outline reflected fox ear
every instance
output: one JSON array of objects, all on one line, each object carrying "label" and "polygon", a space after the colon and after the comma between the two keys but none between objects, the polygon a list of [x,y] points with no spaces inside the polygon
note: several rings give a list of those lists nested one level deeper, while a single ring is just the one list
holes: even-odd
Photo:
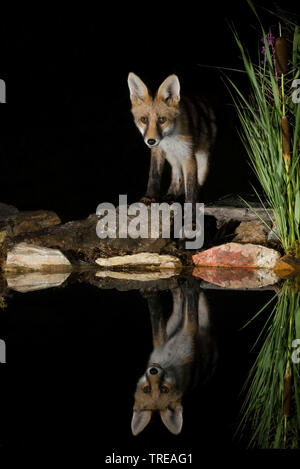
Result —
[{"label": "reflected fox ear", "polygon": [[131,425],[131,429],[134,436],[138,435],[139,433],[143,431],[146,426],[147,426],[151,419],[152,413],[152,411],[148,410],[134,410]]},{"label": "reflected fox ear", "polygon": [[160,99],[164,100],[169,103],[173,103],[175,104],[179,102],[180,100],[180,85],[179,80],[177,76],[173,74],[166,78],[162,84],[160,86],[157,92],[157,97]]},{"label": "reflected fox ear", "polygon": [[160,411],[161,418],[163,422],[170,432],[176,435],[177,435],[181,432],[183,421],[183,412],[181,404],[178,404],[174,409],[168,408],[164,410]]},{"label": "reflected fox ear", "polygon": [[140,78],[132,72],[130,72],[128,76],[128,84],[130,92],[130,98],[132,102],[142,102],[148,99],[149,99],[149,90]]}]

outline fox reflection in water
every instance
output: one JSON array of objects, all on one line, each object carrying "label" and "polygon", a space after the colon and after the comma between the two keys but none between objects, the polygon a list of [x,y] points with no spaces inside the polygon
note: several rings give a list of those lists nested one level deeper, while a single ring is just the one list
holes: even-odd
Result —
[{"label": "fox reflection in water", "polygon": [[153,338],[153,350],[149,358],[146,371],[137,383],[131,428],[134,435],[139,434],[147,425],[150,421],[154,411],[158,411],[163,422],[170,432],[176,435],[181,432],[183,421],[182,397],[189,390],[196,386],[199,381],[204,382],[211,376],[215,366],[217,353],[211,330],[211,325],[209,309],[205,293],[200,291],[197,283],[190,280],[171,290],[173,301],[173,310],[171,316],[167,319],[162,307],[159,293],[144,292],[148,302],[152,326]]}]

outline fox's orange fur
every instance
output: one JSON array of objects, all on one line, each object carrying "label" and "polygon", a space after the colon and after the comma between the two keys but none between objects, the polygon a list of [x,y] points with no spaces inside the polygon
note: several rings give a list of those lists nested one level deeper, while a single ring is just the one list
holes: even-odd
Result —
[{"label": "fox's orange fur", "polygon": [[172,178],[167,197],[175,198],[184,193],[186,202],[195,202],[197,199],[198,185],[203,186],[208,172],[210,152],[215,139],[216,131],[215,117],[213,111],[207,103],[199,99],[190,99],[180,96],[180,85],[177,75],[171,75],[165,79],[153,97],[144,83],[136,74],[130,73],[128,77],[128,82],[132,107],[132,112],[136,125],[143,136],[147,146],[151,148],[151,163],[146,198],[151,199],[157,199],[160,194],[160,183],[165,160],[172,166]]}]

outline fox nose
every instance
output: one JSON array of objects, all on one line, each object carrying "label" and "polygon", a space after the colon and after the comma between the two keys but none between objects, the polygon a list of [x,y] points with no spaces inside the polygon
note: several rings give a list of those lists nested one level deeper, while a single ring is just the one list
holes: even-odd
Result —
[{"label": "fox nose", "polygon": [[156,141],[155,139],[151,138],[147,140],[147,143],[151,146],[155,145]]},{"label": "fox nose", "polygon": [[150,364],[152,365],[148,368],[147,373],[151,375],[156,375],[162,372],[162,370],[160,366],[155,364],[156,365],[152,364]]}]

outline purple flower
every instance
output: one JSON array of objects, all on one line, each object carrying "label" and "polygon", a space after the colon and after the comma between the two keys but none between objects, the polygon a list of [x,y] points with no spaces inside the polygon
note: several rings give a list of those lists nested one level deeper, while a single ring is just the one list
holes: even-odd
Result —
[{"label": "purple flower", "polygon": [[[266,37],[266,41],[269,47],[271,58],[274,56],[275,52],[275,38],[272,34],[270,30]],[[261,38],[261,42],[265,43],[264,44],[262,47],[261,53],[265,56],[265,60],[266,60],[266,54],[265,37]],[[264,62],[264,61],[262,61],[262,65]]]}]

